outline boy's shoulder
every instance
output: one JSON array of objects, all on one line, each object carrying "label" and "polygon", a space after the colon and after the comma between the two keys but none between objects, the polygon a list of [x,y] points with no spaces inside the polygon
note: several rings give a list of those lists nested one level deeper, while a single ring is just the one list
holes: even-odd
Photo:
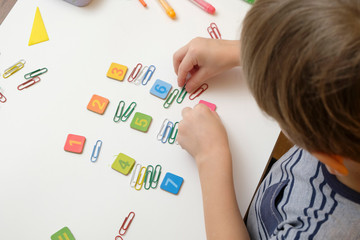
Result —
[{"label": "boy's shoulder", "polygon": [[255,239],[264,238],[276,238],[284,237],[287,239],[301,239],[314,237],[320,239],[328,237],[342,237],[348,239],[359,239],[360,235],[359,231],[351,231],[350,229],[360,229],[360,193],[356,192],[339,182],[336,177],[327,172],[326,167],[308,152],[296,146],[295,146],[274,164],[271,170],[261,185],[254,199],[250,209],[247,224],[251,237]]}]

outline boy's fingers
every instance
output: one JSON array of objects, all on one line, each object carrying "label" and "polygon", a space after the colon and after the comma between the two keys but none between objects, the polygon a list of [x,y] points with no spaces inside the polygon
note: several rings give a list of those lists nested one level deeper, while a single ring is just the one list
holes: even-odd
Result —
[{"label": "boy's fingers", "polygon": [[200,71],[195,72],[188,81],[186,85],[186,91],[189,93],[191,93],[197,89],[205,80],[206,74],[206,70],[205,70],[202,68],[198,70]]},{"label": "boy's fingers", "polygon": [[173,64],[175,73],[178,74],[178,68],[187,52],[188,48],[188,47],[186,44],[185,46],[176,51],[173,56]]},{"label": "boy's fingers", "polygon": [[180,87],[184,86],[186,82],[186,78],[188,74],[194,67],[197,64],[195,59],[189,54],[186,54],[181,63],[178,69],[178,86]]}]

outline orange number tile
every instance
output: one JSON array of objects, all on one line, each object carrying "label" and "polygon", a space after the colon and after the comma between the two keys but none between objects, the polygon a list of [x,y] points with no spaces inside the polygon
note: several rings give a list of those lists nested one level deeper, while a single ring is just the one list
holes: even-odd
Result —
[{"label": "orange number tile", "polygon": [[108,105],[109,101],[108,99],[94,94],[91,99],[87,107],[88,110],[95,112],[99,114],[103,114],[105,111]]},{"label": "orange number tile", "polygon": [[107,77],[121,81],[123,81],[123,80],[125,76],[127,71],[127,67],[123,65],[115,63],[112,63],[107,73]]}]

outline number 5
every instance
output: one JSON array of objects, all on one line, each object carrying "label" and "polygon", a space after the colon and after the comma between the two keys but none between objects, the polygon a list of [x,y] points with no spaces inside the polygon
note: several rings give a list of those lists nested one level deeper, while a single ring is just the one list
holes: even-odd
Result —
[{"label": "number 5", "polygon": [[139,120],[138,122],[139,118],[137,118],[136,117],[135,124],[139,126],[146,127],[148,123],[149,122],[145,119],[140,119],[140,122]]}]

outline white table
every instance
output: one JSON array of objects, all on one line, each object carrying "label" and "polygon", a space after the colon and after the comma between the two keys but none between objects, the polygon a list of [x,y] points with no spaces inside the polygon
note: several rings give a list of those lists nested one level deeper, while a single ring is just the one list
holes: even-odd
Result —
[{"label": "white table", "polygon": [[[163,144],[155,139],[165,118],[175,121],[181,120],[181,109],[187,106],[193,106],[201,99],[214,103],[227,129],[232,151],[236,191],[241,213],[245,213],[260,177],[279,133],[279,127],[259,110],[241,77],[240,69],[231,70],[209,82],[209,89],[193,102],[186,98],[182,104],[174,103],[168,110],[162,107],[164,101],[149,94],[149,90],[156,79],[161,79],[177,87],[171,58],[175,51],[196,36],[208,37],[207,28],[212,21],[217,24],[224,39],[239,39],[241,23],[250,5],[240,0],[212,1],[217,10],[216,16],[209,15],[188,1],[169,1],[178,16],[176,20],[170,19],[156,1],[147,0],[148,6],[146,10],[137,0],[94,0],[88,7],[80,8],[59,0],[46,0],[30,1],[24,0],[17,3],[0,27],[0,72],[21,59],[27,60],[24,69],[6,79],[0,78],[1,91],[7,98],[7,102],[0,105],[0,226],[1,239],[47,239],[64,226],[68,226],[78,240],[114,239],[124,219],[132,210],[137,215],[123,239],[205,239],[205,232],[200,185],[196,166],[192,158],[178,145]],[[162,165],[161,181],[167,171],[185,178],[178,196],[159,189],[135,191],[129,184],[131,175],[125,176],[110,167],[119,152],[130,156],[143,165]],[[149,84],[137,86],[126,81],[121,82],[107,78],[106,73],[112,61],[128,66],[128,75],[138,62],[148,65],[154,64],[157,68]],[[152,116],[153,120],[147,134],[130,128],[130,119],[124,123],[113,123],[113,116],[120,100],[124,100],[128,106],[132,101],[138,102],[135,110]],[[33,46],[27,46],[37,5],[41,12],[50,40]],[[85,136],[87,140],[82,155],[64,151],[65,140],[69,133]],[[41,82],[20,92],[16,87],[24,81],[24,74],[46,66],[49,71],[41,77]],[[85,109],[93,93],[110,99],[110,103],[103,116]],[[104,142],[98,160],[95,164],[89,161],[95,143],[99,138]]]}]

